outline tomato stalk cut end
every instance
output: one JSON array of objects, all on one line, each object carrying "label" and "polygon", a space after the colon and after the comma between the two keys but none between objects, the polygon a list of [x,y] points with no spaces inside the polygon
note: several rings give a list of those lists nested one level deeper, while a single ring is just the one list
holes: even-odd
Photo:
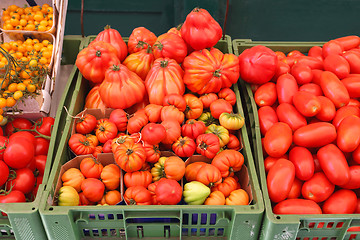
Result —
[{"label": "tomato stalk cut end", "polygon": [[131,155],[133,152],[133,150],[131,149],[127,149],[126,152],[127,155]]},{"label": "tomato stalk cut end", "polygon": [[101,57],[101,51],[99,50],[97,50],[95,54],[97,58],[98,57]]},{"label": "tomato stalk cut end", "polygon": [[213,75],[214,77],[218,77],[218,78],[222,76],[221,71],[222,70],[218,69],[214,71]]},{"label": "tomato stalk cut end", "polygon": [[160,67],[165,68],[168,66],[168,61],[164,60],[160,62]]}]

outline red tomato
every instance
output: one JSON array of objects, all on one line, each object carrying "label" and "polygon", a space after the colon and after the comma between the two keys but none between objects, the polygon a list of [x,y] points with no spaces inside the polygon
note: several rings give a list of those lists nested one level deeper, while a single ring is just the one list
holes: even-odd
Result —
[{"label": "red tomato", "polygon": [[298,85],[295,78],[290,74],[282,74],[277,80],[276,87],[277,91],[278,101],[280,104],[285,102],[291,104],[293,99],[293,97],[298,91]]},{"label": "red tomato", "polygon": [[311,82],[313,77],[312,71],[310,67],[304,64],[295,63],[291,68],[291,72],[290,72],[295,78],[299,86]]},{"label": "red tomato", "polygon": [[336,108],[339,108],[343,106],[347,105],[350,99],[349,93],[344,85],[335,74],[329,71],[323,71],[321,75],[320,81],[320,85],[325,96],[329,98],[334,104]]},{"label": "red tomato", "polygon": [[309,56],[302,56],[297,59],[296,64],[301,64],[310,67],[311,70],[318,69],[318,70],[322,70],[323,68],[323,59],[319,57],[318,58]]},{"label": "red tomato", "polygon": [[260,107],[258,110],[258,114],[260,129],[262,135],[265,135],[266,133],[273,124],[279,121],[277,115],[277,114],[273,108],[269,106],[263,106],[265,107]]},{"label": "red tomato", "polygon": [[36,142],[36,139],[34,135],[27,131],[19,131],[21,132],[16,132],[9,136],[9,141],[15,141],[15,139],[20,138],[24,138],[28,140],[35,146]]},{"label": "red tomato", "polygon": [[182,188],[178,182],[176,180],[172,179],[163,178],[158,181],[159,182],[155,189],[156,199],[159,204],[166,205],[174,205],[178,204],[181,200],[182,196]]},{"label": "red tomato", "polygon": [[301,147],[295,147],[290,150],[289,155],[289,160],[294,164],[295,168],[295,175],[299,180],[303,180],[304,181],[308,180],[313,176],[315,167],[314,165],[314,161],[311,153],[307,148]]},{"label": "red tomato", "polygon": [[152,123],[147,123],[149,124],[145,125],[141,131],[142,139],[146,142],[152,145],[159,144],[166,136],[166,130],[164,126],[160,124]]},{"label": "red tomato", "polygon": [[346,106],[339,108],[336,112],[335,116],[332,122],[333,126],[334,125],[337,129],[343,119],[348,116],[354,115],[360,117],[360,110],[358,107],[352,106]]},{"label": "red tomato", "polygon": [[324,70],[314,69],[312,70],[313,76],[312,83],[316,84],[320,86],[320,81],[321,75],[323,71]]},{"label": "red tomato", "polygon": [[14,129],[31,129],[32,125],[32,123],[27,119],[23,118],[19,117],[21,118],[16,118],[13,120],[8,122],[5,128],[5,133],[8,137],[9,136],[14,132]]},{"label": "red tomato", "polygon": [[195,120],[193,119],[188,119],[185,124],[183,124],[181,128],[182,132],[182,136],[186,136],[191,138],[195,140],[199,135],[205,133],[206,128],[207,128],[204,122]]},{"label": "red tomato", "polygon": [[93,202],[97,202],[101,200],[104,194],[105,189],[105,185],[98,179],[92,178],[88,178],[84,179],[81,185],[81,189],[85,196],[88,200]]},{"label": "red tomato", "polygon": [[227,101],[223,99],[218,99],[211,103],[210,108],[211,114],[214,118],[218,119],[221,114],[222,113],[224,112],[231,113],[233,109],[231,104]]},{"label": "red tomato", "polygon": [[359,145],[352,154],[352,158],[356,163],[360,164],[360,145]]},{"label": "red tomato", "polygon": [[292,185],[291,189],[287,197],[287,199],[292,199],[299,198],[301,194],[301,190],[303,182],[296,178],[295,178]]},{"label": "red tomato", "polygon": [[297,130],[297,129],[306,125],[307,125],[307,121],[305,117],[292,105],[288,103],[282,103],[277,107],[276,111],[279,121],[286,123],[290,126],[293,131]]},{"label": "red tomato", "polygon": [[236,95],[234,91],[230,88],[224,88],[219,91],[221,92],[218,92],[218,98],[223,99],[227,101],[233,106],[235,105],[236,101]]},{"label": "red tomato", "polygon": [[286,123],[278,122],[279,123],[274,123],[272,127],[266,132],[264,139],[264,146],[266,153],[273,157],[279,157],[285,154],[288,150],[292,142],[292,131],[290,127]]},{"label": "red tomato", "polygon": [[360,119],[358,116],[352,115],[344,118],[339,125],[338,129],[337,130],[337,146],[344,152],[352,152],[359,146],[360,142]]},{"label": "red tomato", "polygon": [[80,169],[81,173],[86,177],[84,178],[100,178],[102,170],[103,170],[103,165],[95,159],[90,157],[83,158],[80,164]]},{"label": "red tomato", "polygon": [[114,124],[116,123],[111,122],[107,119],[101,119],[97,121],[97,125],[95,129],[96,137],[98,138],[99,142],[104,143],[110,139],[112,139],[116,137],[118,130],[116,125]]},{"label": "red tomato", "polygon": [[352,97],[347,105],[348,106],[354,106],[360,108],[360,101],[359,101],[355,99],[352,99]]},{"label": "red tomato", "polygon": [[335,105],[333,103],[330,99],[324,96],[319,96],[317,97],[320,103],[321,108],[320,111],[314,116],[318,119],[325,122],[330,121],[335,117],[336,111]]},{"label": "red tomato", "polygon": [[97,121],[96,117],[90,114],[85,114],[84,116],[77,119],[75,126],[75,131],[78,133],[82,134],[86,134],[90,133],[95,129],[97,122]]},{"label": "red tomato", "polygon": [[259,107],[266,106],[270,106],[274,104],[276,102],[277,98],[276,86],[275,83],[271,82],[267,82],[259,87],[256,91],[254,95],[254,99],[256,103]]},{"label": "red tomato", "polygon": [[328,144],[318,150],[317,155],[321,167],[323,171],[327,177],[333,184],[338,185],[343,185],[348,183],[350,179],[350,170],[348,164],[344,155],[338,147],[333,144]]},{"label": "red tomato", "polygon": [[12,190],[11,192],[6,195],[0,195],[0,203],[9,203],[22,202],[26,202],[26,198],[23,192],[16,190]]},{"label": "red tomato", "polygon": [[264,164],[265,170],[267,173],[270,169],[275,163],[275,162],[281,158],[288,159],[288,156],[286,155],[284,155],[280,157],[273,157],[269,156],[264,159]]},{"label": "red tomato", "polygon": [[360,38],[359,37],[354,35],[350,35],[350,36],[341,37],[336,39],[334,39],[345,51],[354,48],[359,47],[360,42]]},{"label": "red tomato", "polygon": [[305,55],[298,50],[293,50],[291,51],[287,54],[287,57],[300,57]]},{"label": "red tomato", "polygon": [[346,59],[349,64],[350,68],[350,73],[356,74],[360,73],[360,53],[357,51],[350,51],[352,50],[344,52],[342,56]]},{"label": "red tomato", "polygon": [[315,174],[317,172],[322,172],[322,171],[318,158],[316,154],[313,154],[314,166],[315,166],[314,170]]},{"label": "red tomato", "polygon": [[274,202],[279,202],[287,198],[293,184],[295,176],[295,168],[293,164],[289,161],[285,159],[279,159],[270,169],[267,176],[267,186],[269,194],[270,200]]},{"label": "red tomato", "polygon": [[43,176],[42,175],[44,174],[47,158],[47,156],[45,155],[38,155],[34,157],[35,161],[35,165],[37,170],[39,171],[39,175]]},{"label": "red tomato", "polygon": [[[350,97],[353,98],[359,98],[360,96],[360,77],[347,77],[341,80],[341,81],[346,88],[348,92]],[[359,65],[360,67],[360,62]]]},{"label": "red tomato", "polygon": [[329,55],[332,54],[338,54],[338,55],[342,54],[344,50],[342,46],[336,40],[332,40],[325,43],[322,48],[323,58],[325,58]]},{"label": "red tomato", "polygon": [[322,47],[318,46],[314,46],[310,48],[308,52],[308,56],[316,58],[322,61],[323,60],[322,53]]},{"label": "red tomato", "polygon": [[302,192],[302,196],[306,199],[312,200],[319,203],[324,201],[334,192],[335,186],[335,185],[331,183],[323,172],[317,172],[308,180],[303,184],[301,192]]},{"label": "red tomato", "polygon": [[299,89],[299,91],[303,91],[311,93],[315,95],[316,96],[322,96],[323,94],[323,93],[320,86],[318,84],[312,83],[306,83],[308,84],[303,84]]},{"label": "red tomato", "polygon": [[350,179],[348,183],[344,185],[341,185],[340,187],[348,189],[356,189],[360,188],[360,165],[349,166],[350,172]]},{"label": "red tomato", "polygon": [[332,194],[324,203],[322,207],[323,213],[326,214],[350,214],[354,213],[357,207],[357,199],[356,195],[353,191],[346,189],[340,189]]},{"label": "red tomato", "polygon": [[335,127],[331,124],[326,122],[320,122],[316,123],[312,123],[298,129],[294,132],[293,138],[295,145],[312,148],[313,147],[321,147],[326,145],[332,142],[336,139],[337,135]]},{"label": "red tomato", "polygon": [[278,63],[276,71],[274,76],[273,79],[278,79],[278,77],[284,74],[289,73],[290,73],[290,66],[286,63],[282,61],[278,61]]},{"label": "red tomato", "polygon": [[40,133],[47,136],[51,136],[51,133],[55,120],[53,117],[42,117],[35,122],[36,130]]},{"label": "red tomato", "polygon": [[46,139],[41,137],[37,137],[36,139],[35,137],[35,155],[47,155],[48,153],[48,152],[50,141]]},{"label": "red tomato", "polygon": [[314,116],[321,110],[321,106],[320,102],[316,96],[308,92],[298,91],[293,97],[293,104],[298,111],[304,116],[306,117],[310,117]]},{"label": "red tomato", "polygon": [[315,202],[311,200],[301,199],[287,199],[283,201],[274,206],[273,210],[274,214],[301,214],[299,215],[306,214],[322,214],[322,211],[319,205]]},{"label": "red tomato", "polygon": [[102,151],[104,152],[102,153],[111,153],[112,151],[111,144],[112,146],[112,140],[114,139],[109,139],[108,141],[104,143]]},{"label": "red tomato", "polygon": [[329,71],[333,73],[340,79],[342,79],[346,77],[350,74],[350,66],[348,62],[343,56],[336,54],[331,54],[324,58],[324,69],[325,71]]},{"label": "red tomato", "polygon": [[9,141],[7,147],[4,152],[3,158],[5,163],[10,167],[17,169],[23,168],[27,166],[33,158],[34,156],[35,150],[34,145],[32,142],[25,138],[19,138],[21,137],[17,138],[13,141]]},{"label": "red tomato", "polygon": [[0,160],[3,160],[3,154],[5,150],[8,143],[8,138],[4,136],[0,136]]},{"label": "red tomato", "polygon": [[127,121],[128,121],[127,117],[127,113],[122,109],[116,109],[112,111],[109,117],[109,121],[113,122],[116,126],[119,132],[120,131],[126,131],[127,127]]},{"label": "red tomato", "polygon": [[0,161],[0,187],[8,180],[9,172],[9,168],[5,163],[4,161]]},{"label": "red tomato", "polygon": [[23,169],[17,169],[15,172],[15,178],[11,180],[7,181],[6,186],[7,189],[10,189],[13,185],[12,190],[18,190],[24,193],[25,194],[30,193],[35,186],[35,181],[36,179],[33,173],[30,169],[26,168],[21,168]]},{"label": "red tomato", "polygon": [[201,100],[203,104],[203,108],[205,109],[209,108],[211,103],[218,99],[218,96],[214,93],[207,93],[209,94],[204,94],[199,97],[200,101]]}]

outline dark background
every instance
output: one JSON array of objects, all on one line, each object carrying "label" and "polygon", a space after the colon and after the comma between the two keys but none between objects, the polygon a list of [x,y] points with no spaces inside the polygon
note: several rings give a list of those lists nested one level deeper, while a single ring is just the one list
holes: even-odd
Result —
[{"label": "dark background", "polygon": [[[360,2],[356,0],[238,0],[230,0],[226,31],[233,39],[244,38],[255,40],[298,41],[325,41],[347,35],[360,35]],[[176,26],[184,21],[188,13],[195,7],[205,8],[223,27],[226,7],[226,0],[102,0],[84,0],[84,32],[86,36],[96,34],[102,30],[104,26],[108,24],[119,31],[122,36],[129,36],[134,28],[144,26],[158,35],[162,34],[172,27]],[[66,25],[66,34],[81,34],[80,19],[81,0],[69,0]]]}]

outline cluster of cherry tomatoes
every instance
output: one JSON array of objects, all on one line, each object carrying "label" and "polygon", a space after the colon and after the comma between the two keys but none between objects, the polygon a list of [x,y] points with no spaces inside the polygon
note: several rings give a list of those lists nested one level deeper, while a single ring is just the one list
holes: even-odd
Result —
[{"label": "cluster of cherry tomatoes", "polygon": [[2,128],[0,128],[0,172],[0,203],[6,203],[32,201],[35,199],[39,186],[42,182],[46,164],[47,156],[49,149],[49,145],[54,118],[50,117],[43,117],[34,122],[27,119],[19,117],[10,121]]}]

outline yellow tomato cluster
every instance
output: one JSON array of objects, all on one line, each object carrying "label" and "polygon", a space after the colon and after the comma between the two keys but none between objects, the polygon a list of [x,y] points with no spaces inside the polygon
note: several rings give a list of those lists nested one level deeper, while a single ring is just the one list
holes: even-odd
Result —
[{"label": "yellow tomato cluster", "polygon": [[3,10],[2,17],[2,28],[5,30],[17,30],[36,31],[40,31],[42,32],[50,30],[53,24],[53,8],[47,4],[43,4],[42,6],[24,7],[26,8],[19,7],[15,5],[11,5],[6,9]]},{"label": "yellow tomato cluster", "polygon": [[1,53],[0,54],[0,84],[1,88],[0,95],[0,122],[3,120],[3,108],[7,107],[10,108],[16,105],[16,101],[26,95],[30,95],[34,93],[41,87],[44,73],[46,72],[51,61],[53,45],[50,41],[46,40],[39,41],[38,39],[28,39],[24,41],[19,40],[0,44]]}]

